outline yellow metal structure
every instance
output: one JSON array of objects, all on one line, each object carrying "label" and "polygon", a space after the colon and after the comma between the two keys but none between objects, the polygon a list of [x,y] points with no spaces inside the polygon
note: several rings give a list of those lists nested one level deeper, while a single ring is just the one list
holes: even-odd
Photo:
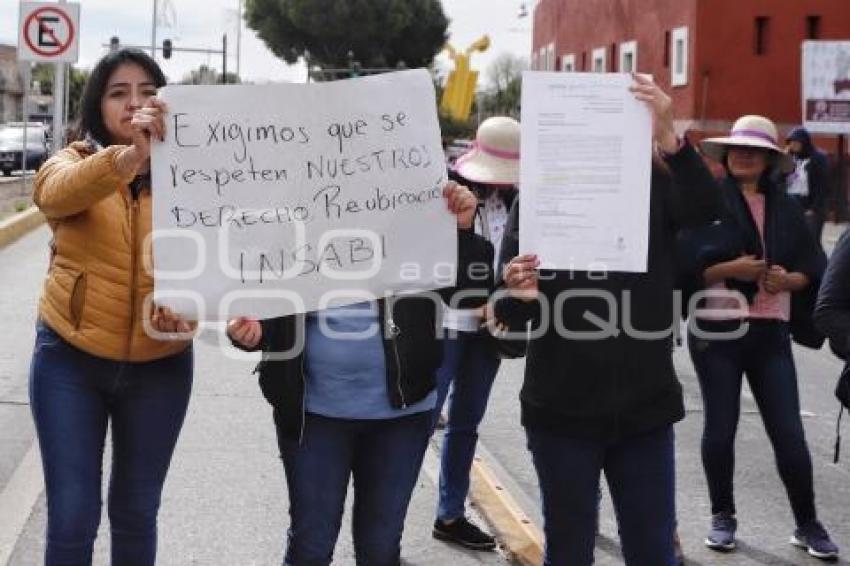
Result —
[{"label": "yellow metal structure", "polygon": [[449,74],[440,104],[441,111],[456,120],[465,122],[469,117],[471,111],[473,98],[476,90],[478,72],[470,69],[470,58],[475,51],[482,52],[486,51],[490,45],[490,38],[486,35],[471,44],[462,54],[449,44],[443,49],[448,52],[455,65],[453,70]]}]

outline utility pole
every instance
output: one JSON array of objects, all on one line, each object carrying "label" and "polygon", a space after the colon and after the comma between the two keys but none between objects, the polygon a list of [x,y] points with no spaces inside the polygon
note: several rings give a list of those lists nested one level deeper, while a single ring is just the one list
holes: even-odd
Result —
[{"label": "utility pole", "polygon": [[151,57],[155,60],[156,58],[157,42],[156,43],[157,27],[157,21],[158,17],[157,13],[158,7],[158,0],[153,0],[153,6],[151,38]]},{"label": "utility pole", "polygon": [[225,33],[222,38],[222,84],[227,84],[228,80],[227,79],[227,34]]},{"label": "utility pole", "polygon": [[836,221],[840,222],[848,220],[848,189],[847,154],[847,134],[842,134],[838,136],[837,161],[836,167],[837,169],[837,199]]},{"label": "utility pole", "polygon": [[237,28],[236,51],[236,72],[237,76],[241,78],[241,40],[242,18],[242,0],[238,0],[237,21]]},{"label": "utility pole", "polygon": [[64,103],[64,110],[63,115],[65,118],[66,122],[70,122],[70,89],[71,75],[72,65],[65,65],[65,80]]},{"label": "utility pole", "polygon": [[[24,87],[23,110],[23,140],[21,168],[22,172],[22,184],[23,190],[26,190],[27,180],[28,138],[29,105],[30,91],[30,87],[32,80],[31,72],[32,68],[32,63],[26,60],[24,68]],[[54,153],[55,147],[58,142],[54,137]],[[54,127],[55,129],[56,116],[54,116]],[[54,86],[54,97],[56,96],[55,85]]]},{"label": "utility pole", "polygon": [[[64,103],[63,101],[65,93],[65,71],[66,63],[56,62],[54,66],[53,104],[52,144],[53,153],[55,153],[64,146]],[[67,0],[60,0],[60,4],[65,4]]]}]

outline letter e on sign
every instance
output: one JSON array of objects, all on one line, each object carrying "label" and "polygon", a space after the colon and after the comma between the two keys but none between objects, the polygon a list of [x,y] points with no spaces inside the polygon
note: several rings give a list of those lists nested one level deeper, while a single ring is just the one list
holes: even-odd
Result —
[{"label": "letter e on sign", "polygon": [[20,8],[18,52],[18,60],[25,61],[56,63],[73,63],[78,61],[79,41],[79,21],[80,7],[79,3],[21,2]]}]

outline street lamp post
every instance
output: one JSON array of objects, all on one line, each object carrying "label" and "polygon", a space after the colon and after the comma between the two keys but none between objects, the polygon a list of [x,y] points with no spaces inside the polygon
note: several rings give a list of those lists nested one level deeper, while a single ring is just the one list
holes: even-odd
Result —
[{"label": "street lamp post", "polygon": [[241,40],[242,18],[242,0],[238,0],[237,19],[237,26],[236,49],[236,73],[241,79]]},{"label": "street lamp post", "polygon": [[157,18],[158,0],[153,0],[152,20],[151,41],[151,56],[154,60],[156,57],[156,53],[157,45],[156,40],[157,22]]},{"label": "street lamp post", "polygon": [[225,33],[222,38],[222,69],[223,67],[222,76],[222,84],[227,84],[228,81],[227,76],[227,34]]},{"label": "street lamp post", "polygon": [[[65,91],[65,67],[68,65],[64,63],[54,63],[54,70],[53,101],[53,115],[52,134],[53,152],[55,153],[64,146],[64,106],[63,99]],[[60,4],[65,4],[67,0],[60,0]],[[26,170],[25,163],[23,169]]]},{"label": "street lamp post", "polygon": [[539,1],[540,0],[533,0],[529,2],[521,2],[518,9],[517,18],[522,19],[529,16],[534,10]]},{"label": "street lamp post", "polygon": [[521,3],[519,7],[519,8],[517,16],[519,18],[524,18],[528,16],[528,11],[525,3]]}]

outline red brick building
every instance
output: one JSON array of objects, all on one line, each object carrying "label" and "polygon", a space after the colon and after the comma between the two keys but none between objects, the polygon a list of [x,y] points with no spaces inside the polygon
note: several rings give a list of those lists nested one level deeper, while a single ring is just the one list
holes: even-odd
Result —
[{"label": "red brick building", "polygon": [[[534,12],[532,67],[536,69],[590,71],[628,71],[633,69],[651,74],[673,96],[678,128],[709,132],[726,131],[737,116],[752,113],[764,114],[778,123],[781,133],[801,121],[801,42],[806,39],[850,40],[850,0],[539,0]],[[822,139],[821,144],[834,147],[834,140]]]}]

